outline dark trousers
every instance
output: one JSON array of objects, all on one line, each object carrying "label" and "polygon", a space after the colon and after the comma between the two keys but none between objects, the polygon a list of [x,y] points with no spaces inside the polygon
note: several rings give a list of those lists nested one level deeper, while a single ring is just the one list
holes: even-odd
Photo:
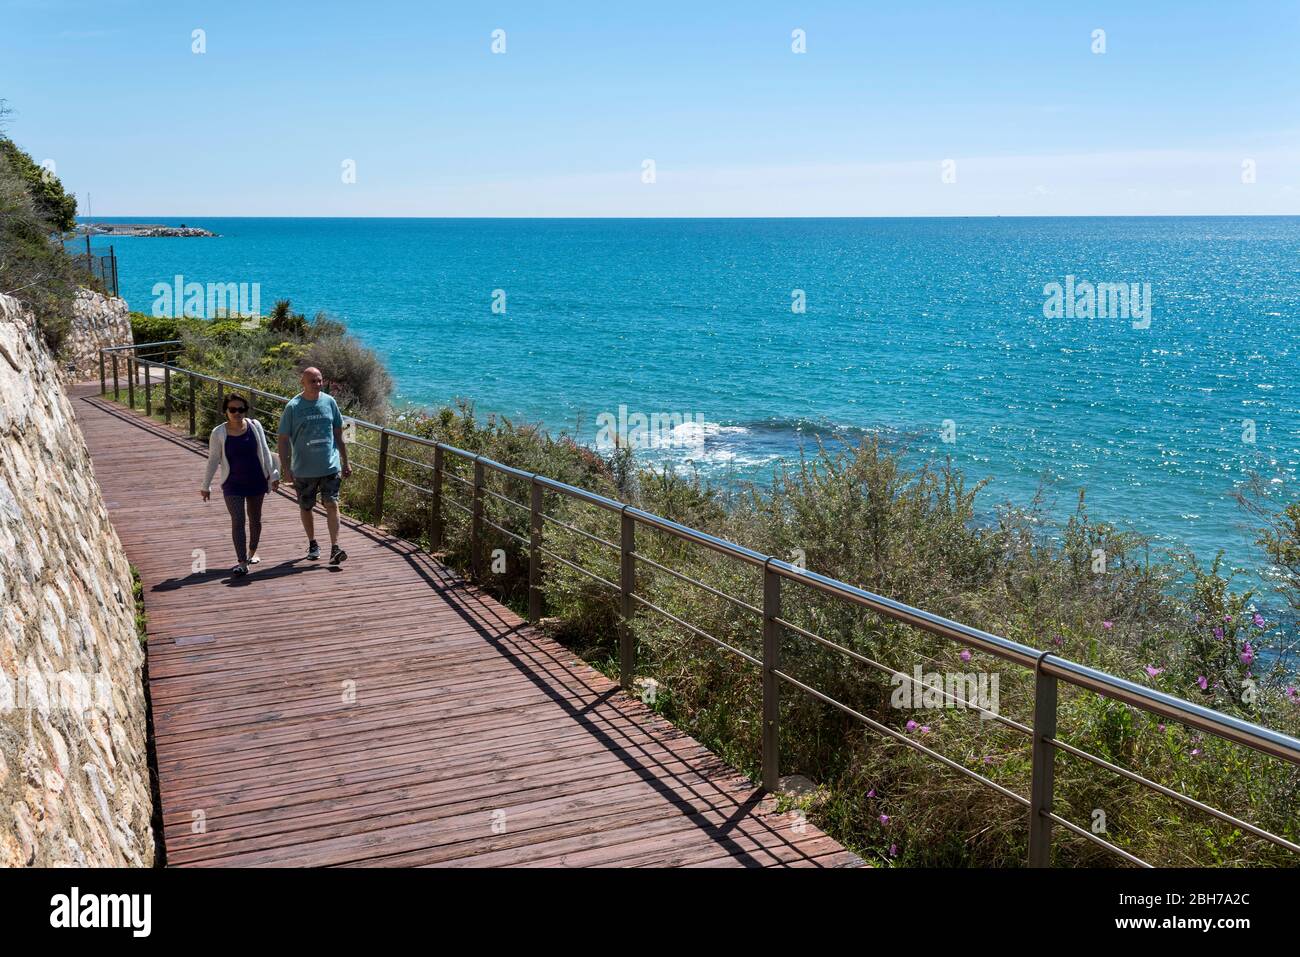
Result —
[{"label": "dark trousers", "polygon": [[[243,496],[224,495],[224,500],[231,517],[232,527],[232,539],[239,564],[246,564],[250,555],[256,553],[262,529],[262,509],[265,495]],[[246,539],[245,530],[245,511],[247,515],[248,532]]]}]

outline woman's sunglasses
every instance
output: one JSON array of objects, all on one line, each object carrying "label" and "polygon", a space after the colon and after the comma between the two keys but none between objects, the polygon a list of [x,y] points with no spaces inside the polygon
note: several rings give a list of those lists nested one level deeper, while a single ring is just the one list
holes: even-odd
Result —
[{"label": "woman's sunglasses", "polygon": [[236,414],[243,415],[247,413],[247,409],[244,407],[229,407],[227,411],[231,413]]}]

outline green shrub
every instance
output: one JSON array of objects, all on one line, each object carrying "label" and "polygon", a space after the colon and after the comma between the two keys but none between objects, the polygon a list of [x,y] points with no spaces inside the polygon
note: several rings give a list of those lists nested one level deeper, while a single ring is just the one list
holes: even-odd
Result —
[{"label": "green shrub", "polygon": [[[301,370],[310,365],[318,365],[326,376],[326,390],[334,396],[345,414],[364,418],[383,418],[393,383],[377,357],[345,332],[342,326],[320,316],[313,323],[296,323],[287,300],[280,300],[272,317],[165,320],[175,325],[183,344],[175,363],[249,387],[289,398],[300,391]],[[215,386],[205,385],[198,390],[201,407],[196,418],[204,430],[221,422]],[[255,412],[266,426],[274,427],[280,409],[271,402],[255,403]],[[167,334],[174,326],[159,324],[148,331]]]},{"label": "green shrub", "polygon": [[134,342],[141,343],[164,341],[179,339],[181,332],[181,320],[170,317],[156,317],[141,312],[134,311],[129,314]]},{"label": "green shrub", "polygon": [[350,336],[333,336],[312,342],[306,349],[300,361],[301,367],[314,366],[321,370],[325,381],[325,389],[344,407],[366,418],[382,418],[393,387],[391,379],[382,362],[375,353]]},{"label": "green shrub", "polygon": [[266,324],[268,329],[281,335],[302,338],[307,332],[307,323],[304,315],[291,313],[291,300],[283,299],[277,301]]},{"label": "green shrub", "polygon": [[62,233],[74,229],[77,204],[74,196],[66,193],[60,180],[37,164],[32,157],[6,136],[0,135],[0,157],[20,179],[32,199],[35,210],[41,220],[49,225],[52,230]]},{"label": "green shrub", "polygon": [[4,100],[0,100],[0,293],[11,295],[31,310],[46,346],[57,356],[70,329],[72,306],[78,285],[98,285],[78,271],[55,234],[71,229],[75,223],[76,199],[65,193],[59,180],[44,169],[2,132],[10,112]]}]

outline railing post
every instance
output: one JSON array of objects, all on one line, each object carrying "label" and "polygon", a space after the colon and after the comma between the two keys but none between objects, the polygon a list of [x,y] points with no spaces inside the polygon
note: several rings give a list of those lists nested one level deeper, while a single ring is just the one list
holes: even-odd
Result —
[{"label": "railing post", "polygon": [[127,356],[127,376],[128,392],[128,404],[133,412],[135,408],[134,402],[135,386],[135,365],[137,360],[133,352]]},{"label": "railing post", "polygon": [[224,422],[226,417],[222,409],[224,394],[224,383],[221,379],[216,381],[216,409],[219,420]]},{"label": "railing post", "polygon": [[430,535],[431,549],[436,552],[441,549],[443,533],[442,502],[443,470],[443,448],[435,446],[434,453],[432,495],[431,510],[432,510]]},{"label": "railing post", "polygon": [[379,453],[374,501],[374,521],[377,526],[382,522],[385,492],[385,486],[389,439],[389,434],[386,430],[381,432]]},{"label": "railing post", "polygon": [[474,468],[471,531],[471,565],[474,577],[478,581],[482,582],[482,531],[484,504],[483,499],[484,477],[484,467],[479,457],[475,457]]},{"label": "railing post", "polygon": [[114,401],[120,401],[120,394],[119,371],[118,356],[115,351],[112,355],[112,368],[114,387]]},{"label": "railing post", "polygon": [[634,687],[636,660],[633,628],[635,580],[635,519],[628,515],[625,507],[621,514],[621,553],[620,586],[621,619],[620,626],[620,685],[626,692]]},{"label": "railing post", "polygon": [[143,387],[145,395],[144,400],[145,410],[146,416],[152,416],[152,403],[151,399],[152,389],[152,385],[151,370],[148,364],[148,360],[145,360],[145,378]]},{"label": "railing post", "polygon": [[100,396],[103,397],[106,393],[106,372],[104,354],[102,348],[99,352],[99,373],[101,388]]},{"label": "railing post", "polygon": [[1052,819],[1046,815],[1053,810],[1054,761],[1056,748],[1045,739],[1055,738],[1057,717],[1057,679],[1041,670],[1045,652],[1036,663],[1031,790],[1029,832],[1029,867],[1050,867],[1051,851]]},{"label": "railing post", "polygon": [[540,620],[542,611],[541,570],[541,554],[543,530],[543,488],[534,475],[530,488],[530,532],[529,555],[529,620],[535,624]]},{"label": "railing post", "polygon": [[763,594],[763,662],[762,695],[762,787],[769,792],[776,792],[779,787],[780,771],[779,748],[779,680],[776,673],[780,666],[780,648],[781,626],[777,620],[781,613],[781,578],[771,567],[770,560],[764,567]]},{"label": "railing post", "polygon": [[189,398],[188,407],[188,414],[189,434],[192,438],[197,435],[196,418],[196,397],[195,378],[192,373],[187,373]]},{"label": "railing post", "polygon": [[171,421],[171,398],[170,375],[170,366],[164,366],[164,414],[165,424],[170,425]]}]

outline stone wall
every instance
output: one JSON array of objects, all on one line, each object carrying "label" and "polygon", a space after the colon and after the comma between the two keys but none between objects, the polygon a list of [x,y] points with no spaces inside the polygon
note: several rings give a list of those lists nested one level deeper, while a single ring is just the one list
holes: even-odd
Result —
[{"label": "stone wall", "polygon": [[34,333],[31,317],[15,300],[0,294],[0,866],[117,865],[147,866],[153,864],[152,805],[146,747],[146,718],[141,676],[144,653],[136,634],[131,573],[123,548],[109,520],[88,452],[55,363]]},{"label": "stone wall", "polygon": [[127,303],[119,298],[105,296],[83,287],[78,291],[73,307],[70,330],[66,340],[63,366],[73,381],[97,380],[99,375],[99,348],[129,344],[133,341]]}]

